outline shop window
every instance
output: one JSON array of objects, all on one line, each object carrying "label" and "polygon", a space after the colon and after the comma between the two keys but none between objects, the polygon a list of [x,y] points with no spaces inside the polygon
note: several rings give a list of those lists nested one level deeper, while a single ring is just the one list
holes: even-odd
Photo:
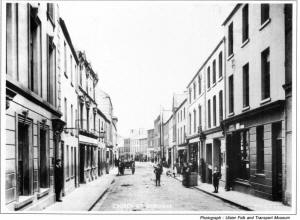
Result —
[{"label": "shop window", "polygon": [[242,42],[244,42],[248,39],[249,35],[249,23],[248,8],[248,4],[246,4],[243,9],[242,12]]},{"label": "shop window", "polygon": [[257,144],[256,142],[257,148],[257,157],[256,166],[257,173],[264,173],[264,127],[262,126],[258,126],[256,132],[256,138]]},{"label": "shop window", "polygon": [[270,97],[270,55],[269,48],[266,48],[261,54],[261,84],[262,96],[262,100],[266,99]]},{"label": "shop window", "polygon": [[269,18],[269,4],[261,4],[261,24],[264,24]]},{"label": "shop window", "polygon": [[243,130],[245,131],[240,132],[240,150],[239,155],[240,161],[239,168],[237,174],[237,178],[239,178],[245,180],[249,180],[250,176],[250,160],[249,135],[249,131],[247,130]]}]

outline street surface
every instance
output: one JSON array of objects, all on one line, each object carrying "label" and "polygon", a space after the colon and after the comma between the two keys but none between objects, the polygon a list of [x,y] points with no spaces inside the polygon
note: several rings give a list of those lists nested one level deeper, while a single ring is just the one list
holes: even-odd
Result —
[{"label": "street surface", "polygon": [[238,207],[228,204],[217,198],[213,197],[195,189],[183,187],[180,181],[165,175],[165,168],[161,178],[161,186],[155,187],[155,177],[153,171],[153,167],[148,163],[136,163],[136,168],[135,173],[133,176],[130,169],[125,169],[125,173],[124,176],[116,176],[114,184],[112,184],[108,191],[98,203],[94,207],[92,211],[235,211],[240,210]]}]

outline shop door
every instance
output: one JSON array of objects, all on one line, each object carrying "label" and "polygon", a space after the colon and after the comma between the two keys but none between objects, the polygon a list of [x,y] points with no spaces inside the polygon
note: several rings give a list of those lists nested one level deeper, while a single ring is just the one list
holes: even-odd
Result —
[{"label": "shop door", "polygon": [[84,183],[84,173],[85,157],[85,150],[84,146],[80,146],[79,151],[79,161],[80,159],[79,164],[80,167],[79,174],[80,183]]},{"label": "shop door", "polygon": [[212,144],[206,144],[206,182],[208,183],[212,183]]},{"label": "shop door", "polygon": [[282,200],[282,147],[281,128],[281,124],[280,122],[278,123],[272,124],[272,146],[273,160],[274,162],[272,163],[273,169],[273,189],[273,200],[280,201]]},{"label": "shop door", "polygon": [[18,128],[18,171],[17,175],[18,187],[18,195],[30,195],[30,186],[29,165],[29,138],[28,125],[21,123],[19,123]]},{"label": "shop door", "polygon": [[47,144],[47,131],[43,129],[40,129],[40,167],[40,188],[48,188],[49,186],[49,178],[48,167]]}]

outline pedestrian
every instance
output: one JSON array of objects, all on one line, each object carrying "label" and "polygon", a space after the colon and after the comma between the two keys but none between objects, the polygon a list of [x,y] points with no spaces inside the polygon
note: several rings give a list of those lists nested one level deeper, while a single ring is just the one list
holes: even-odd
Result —
[{"label": "pedestrian", "polygon": [[116,175],[120,175],[119,163],[120,163],[119,159],[116,159],[115,162],[115,167],[119,168],[118,169],[118,174]]},{"label": "pedestrian", "polygon": [[61,162],[61,159],[57,159],[55,165],[54,174],[55,172],[55,187],[56,201],[58,202],[62,202],[61,197],[61,193],[63,185],[63,170]]},{"label": "pedestrian", "polygon": [[189,187],[189,183],[190,169],[191,169],[189,165],[185,162],[183,164],[183,179],[182,184],[187,187]]},{"label": "pedestrian", "polygon": [[156,186],[160,186],[160,180],[162,172],[162,168],[163,169],[161,164],[160,163],[156,166],[155,167],[154,171],[156,179],[155,182],[156,180]]},{"label": "pedestrian", "polygon": [[177,169],[176,164],[174,164],[173,167],[173,177],[175,178],[176,177]]},{"label": "pedestrian", "polygon": [[213,177],[213,181],[214,191],[213,193],[218,193],[219,183],[220,178],[221,180],[221,173],[219,172],[217,167],[214,167]]}]

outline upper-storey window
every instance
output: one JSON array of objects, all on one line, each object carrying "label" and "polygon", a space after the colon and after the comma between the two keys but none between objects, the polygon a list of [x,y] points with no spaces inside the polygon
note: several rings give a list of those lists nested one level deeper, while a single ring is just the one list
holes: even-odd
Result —
[{"label": "upper-storey window", "polygon": [[56,85],[55,80],[56,82],[56,76],[55,72],[56,68],[55,61],[56,60],[55,55],[55,46],[53,42],[53,38],[47,35],[47,54],[48,52],[47,59],[47,101],[52,104],[55,104],[56,89]]},{"label": "upper-storey window", "polygon": [[189,88],[189,103],[191,103],[191,88]]},{"label": "upper-storey window", "polygon": [[249,106],[249,65],[247,62],[247,64],[243,66],[243,107],[245,107]]},{"label": "upper-storey window", "polygon": [[213,84],[217,83],[216,82],[216,60],[213,60]]},{"label": "upper-storey window", "polygon": [[193,113],[193,118],[194,120],[193,119],[194,129],[194,133],[196,133],[196,111],[194,108]]},{"label": "upper-storey window", "polygon": [[261,54],[261,86],[262,96],[262,100],[270,97],[270,60],[269,56],[270,56],[269,48],[266,48]]},{"label": "upper-storey window", "polygon": [[246,4],[243,9],[242,12],[242,42],[244,42],[248,39],[249,35],[249,21],[248,4]]},{"label": "upper-storey window", "polygon": [[233,53],[233,23],[231,23],[228,28],[228,56],[232,55]]},{"label": "upper-storey window", "polygon": [[199,88],[198,93],[201,94],[201,88],[202,90],[201,86],[202,82],[201,83],[202,80],[200,74],[198,77],[198,90]]},{"label": "upper-storey window", "polygon": [[210,67],[208,67],[207,70],[207,88],[210,88]]},{"label": "upper-storey window", "polygon": [[54,23],[54,17],[55,13],[54,12],[54,8],[55,8],[53,3],[47,3],[47,11],[48,19],[49,17],[52,23],[53,25]]},{"label": "upper-storey window", "polygon": [[211,102],[212,101],[208,100],[208,113],[207,111],[208,117],[208,128],[211,128]]},{"label": "upper-storey window", "polygon": [[223,119],[223,94],[222,90],[220,90],[219,95],[219,121],[220,123]]},{"label": "upper-storey window", "polygon": [[196,98],[196,83],[194,81],[193,85],[193,89],[194,97],[194,101]]},{"label": "upper-storey window", "polygon": [[223,60],[222,50],[219,54],[219,78],[222,77],[223,73],[223,66],[222,63],[223,65],[222,58]]},{"label": "upper-storey window", "polygon": [[66,43],[64,40],[64,73],[66,77],[68,77],[67,72],[67,50]]},{"label": "upper-storey window", "polygon": [[70,55],[70,68],[71,82],[72,86],[73,84],[73,66],[72,59],[72,55]]},{"label": "upper-storey window", "polygon": [[213,126],[216,126],[216,96],[213,96]]},{"label": "upper-storey window", "polygon": [[229,113],[233,113],[234,111],[234,85],[233,76],[232,74],[229,78]]},{"label": "upper-storey window", "polygon": [[185,120],[185,109],[184,107],[183,113],[184,117],[183,117]]},{"label": "upper-storey window", "polygon": [[37,11],[35,10],[31,7],[30,10],[30,22],[29,27],[30,25],[29,38],[29,89],[31,90],[37,94],[42,95],[42,76],[41,72],[42,68],[41,55],[40,57],[42,47],[41,46],[41,23],[37,16]]},{"label": "upper-storey window", "polygon": [[261,24],[264,24],[269,18],[269,4],[261,4]]}]

